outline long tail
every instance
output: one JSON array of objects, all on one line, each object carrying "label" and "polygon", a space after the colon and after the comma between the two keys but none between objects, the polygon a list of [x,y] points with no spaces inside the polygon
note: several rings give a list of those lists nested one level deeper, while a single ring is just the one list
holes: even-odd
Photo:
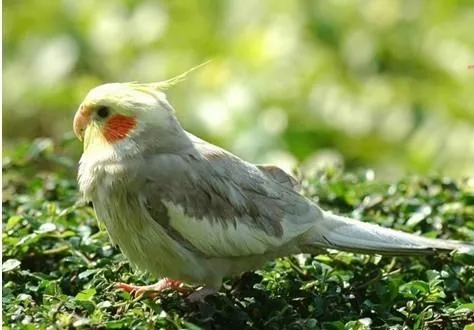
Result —
[{"label": "long tail", "polygon": [[463,249],[473,249],[474,245],[462,242],[437,239],[431,239],[390,229],[344,217],[335,215],[324,211],[322,220],[317,222],[309,234],[308,240],[303,248],[304,252],[312,252],[315,248],[332,249],[371,254],[400,255],[420,255],[433,254],[439,251],[446,252]]}]

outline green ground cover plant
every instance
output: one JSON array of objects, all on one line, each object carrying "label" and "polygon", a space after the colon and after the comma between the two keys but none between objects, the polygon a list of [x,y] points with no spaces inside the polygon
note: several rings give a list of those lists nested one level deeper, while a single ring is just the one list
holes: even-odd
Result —
[{"label": "green ground cover plant", "polygon": [[[191,304],[180,294],[171,292],[153,300],[146,297],[136,298],[114,289],[114,282],[120,281],[141,284],[153,283],[156,279],[132,268],[117,248],[112,246],[105,231],[95,220],[93,209],[80,199],[74,176],[76,160],[65,157],[51,141],[42,139],[6,150],[3,156],[3,269],[3,329],[279,329],[321,329],[334,330],[357,329],[474,329],[474,254],[472,250],[462,254],[432,256],[420,258],[370,256],[332,251],[326,255],[313,256],[303,255],[278,259],[263,268],[226,281],[218,295],[207,298],[204,303]],[[395,182],[379,182],[371,170],[352,173],[333,168],[316,173],[300,175],[305,194],[325,208],[382,225],[431,237],[474,241],[474,179],[455,180],[436,176],[410,176]]]}]

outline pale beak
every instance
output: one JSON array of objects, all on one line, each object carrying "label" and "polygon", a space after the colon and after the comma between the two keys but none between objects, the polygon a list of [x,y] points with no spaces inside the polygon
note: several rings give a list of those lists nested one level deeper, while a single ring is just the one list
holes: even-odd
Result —
[{"label": "pale beak", "polygon": [[76,112],[73,123],[73,129],[75,134],[81,142],[83,140],[85,131],[90,121],[91,117],[90,111],[87,107],[81,106],[79,110]]}]

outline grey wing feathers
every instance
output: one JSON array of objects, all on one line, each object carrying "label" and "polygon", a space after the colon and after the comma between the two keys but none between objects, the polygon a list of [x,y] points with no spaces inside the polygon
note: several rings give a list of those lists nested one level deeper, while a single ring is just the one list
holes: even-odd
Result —
[{"label": "grey wing feathers", "polygon": [[266,175],[277,182],[278,182],[283,185],[290,187],[294,190],[298,192],[299,192],[301,188],[300,184],[297,180],[280,168],[276,166],[272,165],[257,165],[257,169],[258,168]]},{"label": "grey wing feathers", "polygon": [[[173,234],[182,238],[187,244],[196,246],[207,255],[220,256],[257,254],[264,253],[268,250],[275,249],[308,230],[312,225],[316,216],[310,202],[295,192],[289,184],[275,180],[274,175],[266,176],[256,167],[219,148],[198,140],[193,151],[184,156],[171,154],[153,155],[146,163],[147,182],[143,191],[151,216],[160,217],[159,224],[171,226]],[[152,209],[161,206],[164,202],[181,207],[186,217],[186,226],[169,219],[165,214]],[[204,229],[209,230],[207,246],[202,246],[199,231]],[[278,170],[271,169],[271,173],[281,176]]]}]

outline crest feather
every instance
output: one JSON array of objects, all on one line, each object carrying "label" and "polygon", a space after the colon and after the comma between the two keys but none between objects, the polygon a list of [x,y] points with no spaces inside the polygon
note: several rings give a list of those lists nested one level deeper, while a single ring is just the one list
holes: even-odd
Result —
[{"label": "crest feather", "polygon": [[167,80],[153,83],[146,84],[147,86],[158,90],[165,91],[181,82],[185,80],[189,74],[193,72],[210,63],[212,61],[210,60],[209,60],[194,67],[193,67],[185,72],[178,75]]}]

